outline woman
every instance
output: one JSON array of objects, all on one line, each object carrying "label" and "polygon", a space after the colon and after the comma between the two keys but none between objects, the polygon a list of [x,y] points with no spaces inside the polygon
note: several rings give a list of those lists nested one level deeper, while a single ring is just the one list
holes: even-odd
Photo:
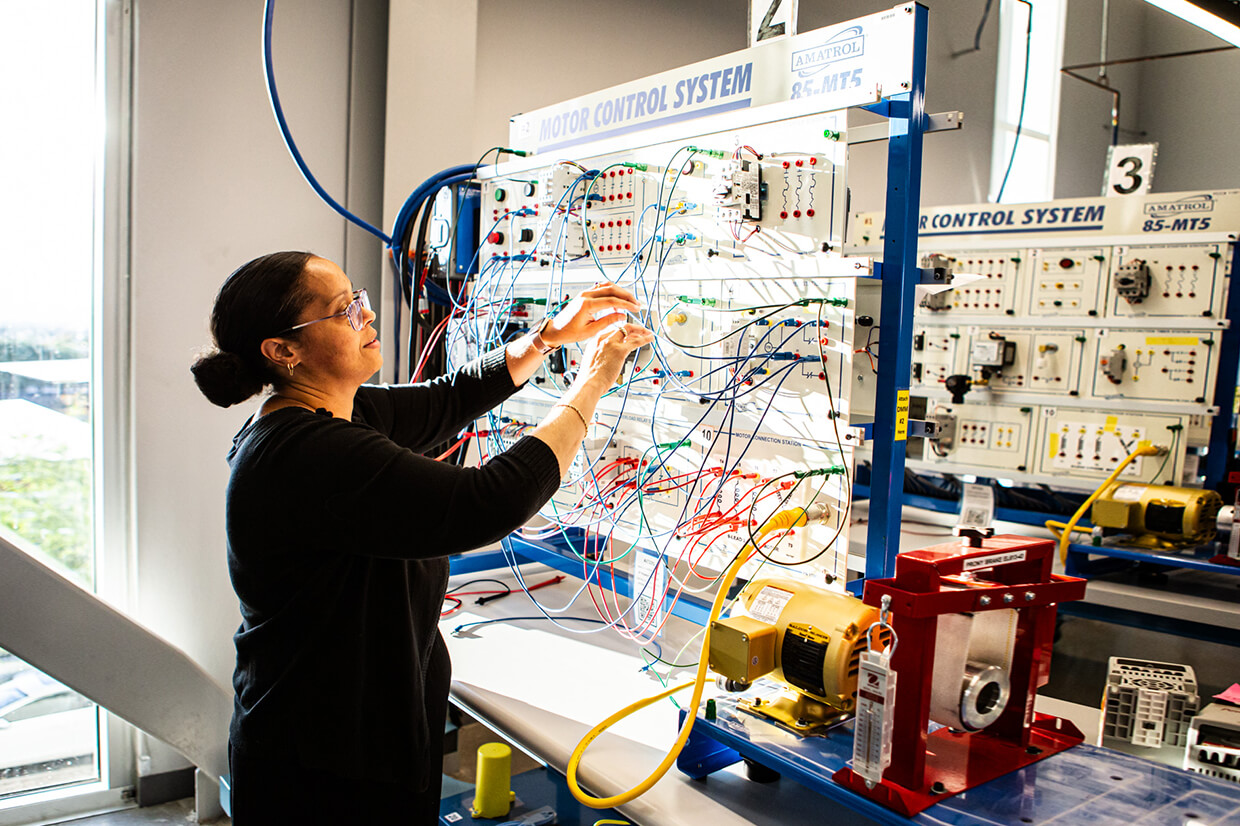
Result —
[{"label": "woman", "polygon": [[[446,555],[488,545],[524,523],[551,497],[578,450],[600,395],[615,383],[628,353],[652,340],[652,333],[623,319],[639,309],[632,292],[607,284],[586,291],[535,331],[433,382],[403,387],[361,386],[383,363],[369,302],[337,265],[308,253],[282,252],[255,259],[233,273],[219,291],[210,321],[217,350],[198,359],[192,369],[198,386],[212,403],[229,407],[271,386],[273,390],[234,439],[226,507],[229,569],[244,619],[236,634],[235,708],[229,737],[236,825],[298,823],[436,823],[450,664],[437,625],[448,574]],[[510,449],[477,468],[464,468],[420,456],[514,393],[555,347],[595,338],[576,380],[543,421]]]}]

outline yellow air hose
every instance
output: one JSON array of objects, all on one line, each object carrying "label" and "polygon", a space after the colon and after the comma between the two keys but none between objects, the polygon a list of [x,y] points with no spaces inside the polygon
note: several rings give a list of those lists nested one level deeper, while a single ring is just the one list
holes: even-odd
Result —
[{"label": "yellow air hose", "polygon": [[1067,523],[1049,520],[1044,525],[1058,540],[1060,563],[1066,564],[1068,549],[1073,532],[1086,530],[1075,526],[1096,499],[1114,482],[1119,475],[1132,461],[1141,456],[1157,455],[1162,449],[1146,441],[1141,441],[1133,451],[1129,453],[1077,510]]},{"label": "yellow air hose", "polygon": [[[640,700],[612,714],[589,731],[578,744],[570,757],[567,768],[567,782],[574,797],[583,805],[598,809],[612,808],[630,801],[642,795],[661,779],[674,762],[686,743],[694,724],[707,678],[711,625],[720,615],[728,590],[755,544],[751,540],[741,551],[721,578],[706,626],[696,676],[694,682],[673,687],[654,696]],[[588,746],[604,731],[615,723],[635,712],[691,685],[694,690],[680,734],[664,759],[649,776],[629,790],[609,797],[593,797],[583,790],[578,783],[577,776],[579,765]],[[780,511],[769,518],[755,533],[759,540],[772,531],[793,528],[808,524],[809,515],[804,508],[797,507]]]}]

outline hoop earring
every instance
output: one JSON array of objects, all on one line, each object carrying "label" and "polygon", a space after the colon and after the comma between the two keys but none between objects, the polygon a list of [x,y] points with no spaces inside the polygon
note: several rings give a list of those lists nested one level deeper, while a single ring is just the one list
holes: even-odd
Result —
[{"label": "hoop earring", "polygon": [[288,363],[287,366],[290,376],[292,376],[294,371],[294,366],[292,363]]}]

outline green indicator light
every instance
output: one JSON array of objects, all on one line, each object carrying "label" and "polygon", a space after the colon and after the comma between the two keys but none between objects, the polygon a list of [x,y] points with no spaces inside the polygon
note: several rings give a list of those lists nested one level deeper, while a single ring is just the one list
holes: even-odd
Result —
[{"label": "green indicator light", "polygon": [[840,132],[833,130],[827,129],[823,131],[823,136],[829,140],[834,142],[840,140],[841,136]]}]

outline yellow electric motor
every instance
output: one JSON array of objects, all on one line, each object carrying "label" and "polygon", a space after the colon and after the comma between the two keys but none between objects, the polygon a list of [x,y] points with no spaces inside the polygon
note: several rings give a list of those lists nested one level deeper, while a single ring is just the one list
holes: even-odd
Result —
[{"label": "yellow electric motor", "polygon": [[1094,525],[1130,534],[1134,544],[1144,547],[1166,549],[1196,546],[1212,540],[1217,532],[1217,518],[1223,503],[1218,493],[1209,490],[1116,481],[1109,486],[1092,505],[1090,518]]},{"label": "yellow electric motor", "polygon": [[[879,617],[879,611],[855,597],[792,579],[761,578],[749,582],[739,595],[747,614],[716,621],[711,628],[709,668],[742,687],[767,674],[787,685],[795,693],[772,700],[744,699],[737,706],[802,733],[832,725],[851,715],[855,707],[860,654],[866,645],[865,632]],[[875,646],[886,645],[889,634],[874,632]]]}]

